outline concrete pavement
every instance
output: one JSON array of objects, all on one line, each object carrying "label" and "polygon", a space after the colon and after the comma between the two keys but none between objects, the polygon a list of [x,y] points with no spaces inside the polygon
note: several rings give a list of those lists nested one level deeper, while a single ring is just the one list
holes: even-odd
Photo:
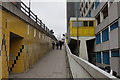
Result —
[{"label": "concrete pavement", "polygon": [[65,49],[59,50],[55,50],[57,49],[53,50],[47,54],[41,59],[31,68],[30,68],[28,72],[26,72],[18,74],[10,74],[10,78],[69,78],[69,72],[68,65],[66,59],[67,59],[66,56]]}]

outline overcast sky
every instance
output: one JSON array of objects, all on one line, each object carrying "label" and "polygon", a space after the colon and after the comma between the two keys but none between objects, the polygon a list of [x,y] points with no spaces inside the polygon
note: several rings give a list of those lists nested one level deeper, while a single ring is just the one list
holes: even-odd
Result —
[{"label": "overcast sky", "polygon": [[[57,0],[59,1],[55,0],[49,0],[49,3],[48,0],[38,0],[40,1],[36,0],[31,0],[31,8],[34,13],[38,15],[38,16],[42,21],[42,22],[46,24],[46,27],[47,25],[49,29],[53,29],[55,33],[55,35],[59,37],[60,35],[66,32],[66,4],[64,0]],[[27,4],[25,5],[28,5],[28,1],[30,0],[21,0],[25,3]]]}]

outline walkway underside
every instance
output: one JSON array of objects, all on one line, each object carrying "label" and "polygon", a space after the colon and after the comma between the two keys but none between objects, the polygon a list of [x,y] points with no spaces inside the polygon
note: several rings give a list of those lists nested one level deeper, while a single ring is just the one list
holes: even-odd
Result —
[{"label": "walkway underside", "polygon": [[66,56],[65,50],[64,49],[60,50],[56,50],[56,49],[52,51],[47,54],[40,60],[31,68],[30,69],[30,70],[24,73],[16,74],[10,74],[10,78],[69,78],[69,71],[66,59],[67,59]]}]

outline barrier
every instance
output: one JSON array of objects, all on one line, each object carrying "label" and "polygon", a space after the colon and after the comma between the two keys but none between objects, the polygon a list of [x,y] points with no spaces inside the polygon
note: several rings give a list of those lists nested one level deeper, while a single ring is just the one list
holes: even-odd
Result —
[{"label": "barrier", "polygon": [[110,80],[117,80],[119,79],[110,74],[102,70],[96,66],[95,66],[87,61],[82,59],[82,58],[76,56],[72,54],[67,44],[65,44],[67,54],[69,63],[70,64],[70,68],[73,78],[92,78],[90,79],[94,78],[92,79],[101,78],[105,78],[106,80],[106,78]]}]

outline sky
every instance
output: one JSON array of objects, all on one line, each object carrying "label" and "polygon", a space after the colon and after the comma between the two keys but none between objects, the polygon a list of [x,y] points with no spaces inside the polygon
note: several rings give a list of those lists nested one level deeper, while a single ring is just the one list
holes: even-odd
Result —
[{"label": "sky", "polygon": [[[67,29],[66,24],[66,4],[64,0],[31,0],[31,9],[42,21],[49,29],[54,29],[52,30],[56,33],[54,33],[56,37],[60,38],[62,34],[64,34],[66,31],[66,27]],[[27,2],[30,0],[22,0],[26,5],[30,4]]]}]

